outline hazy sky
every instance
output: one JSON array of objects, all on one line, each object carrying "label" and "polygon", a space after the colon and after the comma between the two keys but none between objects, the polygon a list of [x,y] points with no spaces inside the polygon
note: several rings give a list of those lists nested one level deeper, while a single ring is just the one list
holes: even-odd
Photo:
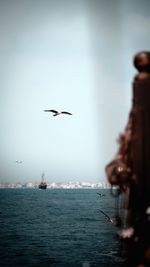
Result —
[{"label": "hazy sky", "polygon": [[[1,111],[0,122],[1,126],[0,137],[0,159],[1,163],[0,176],[0,182],[40,182],[42,172],[44,171],[47,182],[82,181],[98,182],[106,181],[105,172],[105,167],[116,153],[118,149],[116,141],[120,132],[124,131],[132,102],[132,83],[136,70],[132,64],[133,57],[137,52],[150,49],[150,1],[109,0],[0,0],[0,80],[1,96],[0,101]],[[73,116],[62,115],[55,117],[48,113],[43,112],[44,109],[51,109],[66,110],[73,113]],[[23,164],[16,164],[15,160],[22,160]]]}]

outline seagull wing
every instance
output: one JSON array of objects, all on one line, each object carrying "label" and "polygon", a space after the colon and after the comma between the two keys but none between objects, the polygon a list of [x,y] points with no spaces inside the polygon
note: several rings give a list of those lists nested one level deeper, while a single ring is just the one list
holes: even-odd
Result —
[{"label": "seagull wing", "polygon": [[58,111],[54,110],[44,110],[45,112],[49,112],[58,113]]},{"label": "seagull wing", "polygon": [[73,115],[69,112],[63,111],[60,113],[64,114]]},{"label": "seagull wing", "polygon": [[106,213],[101,210],[99,211],[104,214],[109,220],[110,218]]}]

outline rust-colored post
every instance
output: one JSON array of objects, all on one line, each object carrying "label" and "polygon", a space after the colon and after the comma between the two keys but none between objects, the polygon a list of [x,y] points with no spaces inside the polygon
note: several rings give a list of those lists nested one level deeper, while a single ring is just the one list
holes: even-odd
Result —
[{"label": "rust-colored post", "polygon": [[133,235],[128,246],[128,254],[129,261],[136,262],[130,266],[137,266],[143,263],[143,267],[150,266],[150,52],[142,52],[135,55],[134,60],[134,64],[140,73],[135,76],[133,86],[133,120],[131,142],[131,147],[132,155],[131,159],[132,175],[131,180],[129,186],[129,200],[127,210],[127,214],[126,223],[128,227],[132,227],[134,231]]},{"label": "rust-colored post", "polygon": [[126,197],[126,213],[125,220],[122,231],[120,231],[120,238],[122,241],[124,253],[127,261],[127,266],[138,267],[150,267],[150,52],[141,52],[134,56],[134,66],[138,69],[139,73],[135,76],[133,84],[133,103],[127,126],[124,133],[120,137],[120,148],[117,154],[111,163],[106,166],[106,172],[109,182],[113,185],[117,185],[119,189],[119,194],[123,192]]}]

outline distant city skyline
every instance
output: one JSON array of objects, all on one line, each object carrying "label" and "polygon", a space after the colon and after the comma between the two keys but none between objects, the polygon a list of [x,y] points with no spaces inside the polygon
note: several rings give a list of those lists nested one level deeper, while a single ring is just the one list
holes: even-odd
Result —
[{"label": "distant city skyline", "polygon": [[[68,182],[62,183],[58,183],[54,182],[50,183],[47,184],[47,189],[106,189],[110,188],[110,186],[108,182],[96,183],[83,182],[75,181],[77,182],[69,181]],[[0,183],[0,189],[7,188],[26,188],[38,188],[39,184],[40,183],[37,183],[29,182],[24,184],[20,183]]]},{"label": "distant city skyline", "polygon": [[[96,0],[92,1],[88,0],[35,0],[25,1],[14,0],[12,1],[0,1],[0,34],[1,38],[0,47],[0,77],[1,93],[0,104],[1,108],[0,155],[1,166],[0,171],[0,183],[34,182],[39,181],[43,171],[50,182],[62,183],[70,180],[75,181],[85,181],[93,183],[106,182],[105,166],[112,160],[118,149],[117,139],[120,132],[124,131],[132,103],[132,84],[134,76],[137,72],[133,65],[133,57],[138,51],[149,50],[150,36],[149,31],[150,19],[149,15],[150,5],[149,0],[138,1],[140,0],[128,1],[120,0],[110,1]],[[63,115],[54,117],[50,114],[43,111],[48,109],[65,110],[73,114],[72,116]]]}]

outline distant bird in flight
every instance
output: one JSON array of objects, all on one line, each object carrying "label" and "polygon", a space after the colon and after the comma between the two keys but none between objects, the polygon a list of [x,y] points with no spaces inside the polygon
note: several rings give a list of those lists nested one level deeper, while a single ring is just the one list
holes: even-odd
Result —
[{"label": "distant bird in flight", "polygon": [[105,195],[105,194],[97,193],[100,197],[106,196]]},{"label": "distant bird in flight", "polygon": [[109,222],[113,223],[114,221],[114,219],[109,217],[106,213],[101,210],[99,211],[106,216],[108,222]]},{"label": "distant bird in flight", "polygon": [[16,163],[21,164],[23,162],[21,161],[16,160]]},{"label": "distant bird in flight", "polygon": [[54,113],[53,116],[56,116],[61,114],[65,114],[72,115],[70,112],[62,111],[61,112],[54,110],[44,110],[44,112],[53,112]]}]

